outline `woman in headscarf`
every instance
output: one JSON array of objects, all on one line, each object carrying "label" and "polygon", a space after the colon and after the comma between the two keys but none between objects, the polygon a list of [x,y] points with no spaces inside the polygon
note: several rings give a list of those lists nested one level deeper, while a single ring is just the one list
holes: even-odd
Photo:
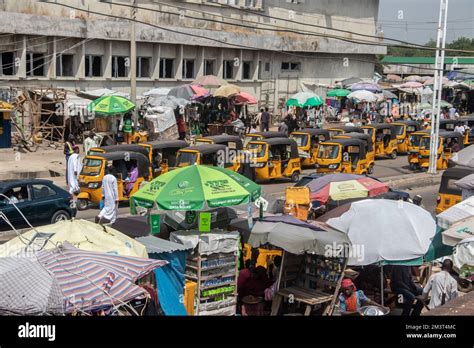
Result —
[{"label": "woman in headscarf", "polygon": [[350,278],[344,278],[341,283],[341,293],[339,296],[339,304],[340,310],[342,315],[346,314],[350,314],[357,313],[363,305],[368,305],[381,306],[375,302],[371,300],[365,295],[363,291],[357,290],[354,284]]}]

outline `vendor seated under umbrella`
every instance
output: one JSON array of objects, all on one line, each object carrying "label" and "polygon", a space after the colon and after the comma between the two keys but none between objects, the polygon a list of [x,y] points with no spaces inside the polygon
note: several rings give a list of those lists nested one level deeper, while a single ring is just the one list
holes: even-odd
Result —
[{"label": "vendor seated under umbrella", "polygon": [[357,290],[354,284],[351,279],[347,278],[342,280],[341,285],[341,293],[339,296],[339,304],[340,310],[342,315],[348,315],[352,314],[359,313],[360,308],[365,305],[372,305],[380,307],[382,306],[371,300],[365,295],[363,291]]}]

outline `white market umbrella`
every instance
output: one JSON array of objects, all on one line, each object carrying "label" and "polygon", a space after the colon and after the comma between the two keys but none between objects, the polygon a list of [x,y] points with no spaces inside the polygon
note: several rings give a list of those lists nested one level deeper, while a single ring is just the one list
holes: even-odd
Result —
[{"label": "white market umbrella", "polygon": [[458,152],[453,154],[452,158],[450,159],[454,164],[470,167],[472,167],[474,171],[474,146],[469,146],[465,148]]},{"label": "white market umbrella", "polygon": [[437,221],[439,226],[444,229],[447,229],[457,222],[473,215],[474,213],[474,196],[472,196],[467,199],[449,208],[441,213],[437,215]]},{"label": "white market umbrella", "polygon": [[359,102],[364,102],[362,101],[371,102],[376,102],[378,99],[377,95],[371,92],[363,90],[359,90],[351,93],[346,97],[357,100]]},{"label": "white market umbrella", "polygon": [[143,93],[143,96],[166,96],[170,92],[171,88],[159,87],[158,88],[154,88]]},{"label": "white market umbrella", "polygon": [[348,203],[348,209],[338,217],[328,219],[326,223],[337,230],[347,233],[352,244],[353,249],[348,262],[349,265],[360,265],[379,264],[385,261],[406,261],[419,258],[426,254],[436,231],[436,223],[429,212],[417,205],[402,201],[371,199]]},{"label": "white market umbrella", "polygon": [[459,270],[465,266],[470,267],[474,267],[474,236],[465,239],[460,242],[456,245],[455,251],[453,255],[453,262],[455,267]]}]

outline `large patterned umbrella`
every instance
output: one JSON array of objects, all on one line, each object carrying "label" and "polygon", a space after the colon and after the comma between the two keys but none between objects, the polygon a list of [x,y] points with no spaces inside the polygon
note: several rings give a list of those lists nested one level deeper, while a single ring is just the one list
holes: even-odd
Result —
[{"label": "large patterned umbrella", "polygon": [[216,90],[213,94],[216,97],[222,97],[227,98],[231,96],[239,94],[241,91],[240,87],[237,86],[232,84],[226,84],[228,85],[223,85]]},{"label": "large patterned umbrella", "polygon": [[351,93],[346,97],[354,99],[358,102],[374,102],[378,100],[377,95],[369,91],[365,90],[358,90]]},{"label": "large patterned umbrella", "polygon": [[129,100],[125,98],[120,96],[111,95],[101,97],[91,102],[88,106],[88,112],[95,113],[101,115],[108,115],[123,114],[135,108],[135,104]]},{"label": "large patterned umbrella", "polygon": [[219,87],[223,85],[227,85],[228,83],[224,80],[216,76],[212,75],[205,75],[195,79],[192,83],[192,84],[197,85],[199,85],[207,87]]},{"label": "large patterned umbrella", "polygon": [[172,96],[177,98],[181,98],[186,100],[190,100],[208,96],[210,95],[209,92],[205,88],[198,85],[183,85],[181,86],[175,87],[170,90],[168,94],[168,96]]},{"label": "large patterned umbrella", "polygon": [[309,92],[300,92],[290,97],[286,104],[288,106],[309,107],[322,105],[324,103],[323,99],[319,96],[313,93]]},{"label": "large patterned umbrella", "polygon": [[349,93],[350,95],[351,91],[347,89],[340,88],[337,88],[330,90],[327,94],[328,97],[346,97]]},{"label": "large patterned umbrella", "polygon": [[213,208],[239,205],[255,201],[261,195],[261,189],[259,185],[239,174],[229,170],[218,167],[198,165],[193,165],[186,167],[174,170],[158,177],[146,185],[132,196],[131,203],[132,212],[135,205],[150,208],[156,207],[162,210],[202,210],[208,208]]},{"label": "large patterned umbrella", "polygon": [[362,83],[357,83],[352,85],[351,88],[352,91],[360,91],[360,90],[364,91],[368,91],[374,93],[382,90],[381,89],[376,83],[368,82],[360,82]]},{"label": "large patterned umbrella", "polygon": [[312,201],[318,201],[325,205],[329,200],[338,201],[349,199],[372,197],[380,195],[387,192],[389,188],[386,184],[365,176],[353,174],[328,174],[311,181],[307,186],[310,191],[310,197]]}]

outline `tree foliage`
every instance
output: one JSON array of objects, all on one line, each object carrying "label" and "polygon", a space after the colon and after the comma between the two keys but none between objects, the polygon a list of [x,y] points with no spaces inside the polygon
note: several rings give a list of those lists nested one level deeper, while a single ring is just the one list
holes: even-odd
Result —
[{"label": "tree foliage", "polygon": [[[412,57],[432,57],[435,55],[434,51],[420,49],[414,48],[409,48],[389,47],[387,51],[387,55],[391,56]],[[465,50],[474,51],[474,38],[472,39],[465,37],[461,37],[456,40],[450,43],[446,44],[446,48],[451,49]],[[474,53],[462,52],[448,52],[446,56],[474,56]],[[436,47],[436,42],[434,39],[430,39],[424,46],[431,47]]]}]

